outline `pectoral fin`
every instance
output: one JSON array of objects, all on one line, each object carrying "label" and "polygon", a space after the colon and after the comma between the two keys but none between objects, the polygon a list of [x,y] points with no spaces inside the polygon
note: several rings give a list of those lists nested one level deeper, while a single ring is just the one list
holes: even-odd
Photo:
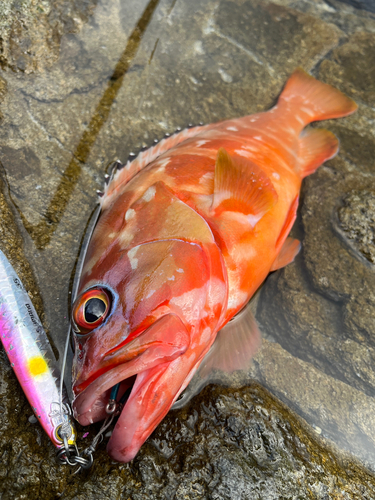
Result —
[{"label": "pectoral fin", "polygon": [[249,160],[230,156],[224,148],[220,148],[218,152],[215,169],[214,188],[214,192],[211,210],[215,210],[215,215],[219,215],[224,211],[239,212],[249,217],[249,221],[253,221],[253,226],[277,201],[278,197],[272,183],[263,170]]},{"label": "pectoral fin", "polygon": [[249,368],[251,361],[261,344],[261,335],[249,304],[219,331],[215,340],[211,348],[204,358],[192,380],[179,400],[174,403],[173,410],[182,407],[206,385],[215,380],[215,375],[219,371],[230,373],[237,370],[245,370]]}]

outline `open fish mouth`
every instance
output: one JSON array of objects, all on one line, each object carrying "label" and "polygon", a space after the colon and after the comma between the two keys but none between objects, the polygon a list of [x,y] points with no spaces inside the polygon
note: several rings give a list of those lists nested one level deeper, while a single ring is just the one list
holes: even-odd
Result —
[{"label": "open fish mouth", "polygon": [[[179,393],[187,374],[181,368],[181,355],[187,351],[189,344],[189,337],[185,329],[175,330],[166,328],[167,322],[171,323],[170,319],[164,317],[127,345],[114,352],[109,352],[97,366],[98,376],[91,381],[91,377],[79,377],[75,385],[75,393],[79,392],[73,403],[74,417],[84,426],[104,419],[108,416],[106,409],[112,388],[119,384],[118,402],[124,396],[123,406],[107,448],[110,455],[115,459],[121,461],[128,461],[133,458],[145,440],[168,411]],[[163,341],[158,340],[158,328],[162,328],[164,335]],[[174,384],[168,382],[167,372],[174,374]],[[176,321],[171,324],[175,327],[180,323]]]},{"label": "open fish mouth", "polygon": [[[106,411],[112,387],[119,384],[119,389],[116,401],[122,400],[122,404],[117,407],[120,413],[107,447],[110,455],[115,459],[121,461],[127,461],[131,460],[147,437],[142,435],[135,437],[140,421],[140,406],[143,398],[141,396],[143,386],[148,380],[151,368],[147,370],[138,372],[136,363],[129,362],[117,366],[100,376],[78,395],[73,404],[74,416],[82,425],[88,425],[104,419],[110,415]],[[112,448],[116,451],[111,453]]]}]

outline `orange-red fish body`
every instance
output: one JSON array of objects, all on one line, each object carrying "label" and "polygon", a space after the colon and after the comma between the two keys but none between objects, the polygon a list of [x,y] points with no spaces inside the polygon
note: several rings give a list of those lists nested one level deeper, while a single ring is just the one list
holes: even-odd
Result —
[{"label": "orange-red fish body", "polygon": [[[218,331],[245,305],[270,272],[291,262],[299,249],[299,241],[287,238],[295,219],[302,178],[312,172],[325,160],[335,155],[338,148],[337,138],[328,131],[315,129],[302,133],[305,126],[315,120],[344,116],[356,110],[355,104],[336,90],[315,80],[299,69],[289,80],[275,107],[267,112],[186,130],[167,139],[144,153],[118,173],[108,186],[102,201],[102,212],[88,249],[80,285],[79,296],[73,309],[73,325],[77,332],[74,368],[75,415],[83,425],[105,418],[110,387],[121,382],[120,395],[134,384],[108,445],[108,450],[112,457],[121,461],[131,460],[189,382],[214,342]],[[248,355],[252,355],[258,341],[256,328],[249,331]]]}]

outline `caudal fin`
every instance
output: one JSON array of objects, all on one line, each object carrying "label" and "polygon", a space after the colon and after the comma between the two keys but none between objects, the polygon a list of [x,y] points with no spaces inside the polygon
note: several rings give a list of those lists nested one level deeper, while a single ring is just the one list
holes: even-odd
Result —
[{"label": "caudal fin", "polygon": [[278,103],[279,107],[285,107],[292,108],[291,111],[298,114],[302,125],[305,126],[314,121],[343,117],[352,113],[357,109],[357,104],[338,90],[327,84],[321,82],[312,77],[301,68],[297,68],[287,82],[279,98]]}]

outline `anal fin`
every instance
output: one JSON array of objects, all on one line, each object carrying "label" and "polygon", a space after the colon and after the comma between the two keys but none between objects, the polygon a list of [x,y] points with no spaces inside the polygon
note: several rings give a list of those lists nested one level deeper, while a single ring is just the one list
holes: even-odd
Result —
[{"label": "anal fin", "polygon": [[339,142],[336,136],[330,131],[323,129],[310,129],[301,134],[299,141],[299,161],[302,178],[303,178],[311,174],[325,161],[332,158],[337,154],[339,147]]},{"label": "anal fin", "polygon": [[274,271],[283,267],[284,267],[293,261],[296,256],[299,252],[301,247],[301,244],[299,240],[287,237],[282,247],[271,268],[270,271]]},{"label": "anal fin", "polygon": [[276,243],[276,252],[279,253],[293,225],[297,215],[297,212],[299,197],[298,194],[293,201],[291,205],[287,215],[282,229]]},{"label": "anal fin", "polygon": [[242,310],[219,331],[215,340],[209,351],[204,358],[193,378],[179,400],[174,403],[173,409],[181,408],[189,401],[206,385],[217,380],[218,376],[216,375],[218,371],[229,373],[238,370],[246,370],[250,368],[251,361],[261,344],[261,335],[251,309],[251,305],[247,304]]}]

